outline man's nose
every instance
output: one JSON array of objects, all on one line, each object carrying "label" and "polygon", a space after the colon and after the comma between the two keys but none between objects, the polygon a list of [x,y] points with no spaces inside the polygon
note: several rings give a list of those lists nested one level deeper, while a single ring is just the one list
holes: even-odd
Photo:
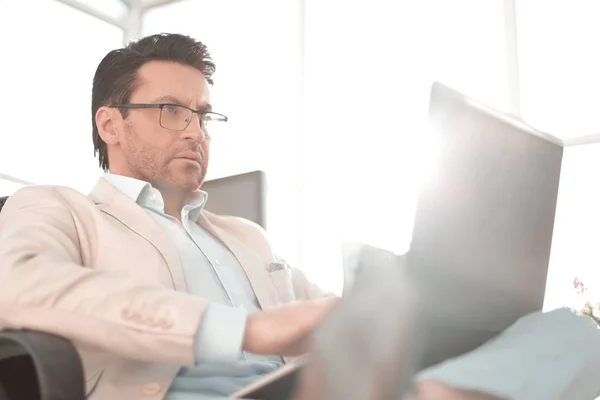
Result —
[{"label": "man's nose", "polygon": [[199,143],[203,142],[206,138],[206,132],[201,128],[200,115],[194,114],[190,123],[187,128],[183,132],[183,138],[189,140],[195,141]]}]

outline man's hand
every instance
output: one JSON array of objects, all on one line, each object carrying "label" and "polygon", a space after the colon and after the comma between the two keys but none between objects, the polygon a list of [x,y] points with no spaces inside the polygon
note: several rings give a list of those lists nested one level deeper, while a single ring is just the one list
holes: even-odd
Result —
[{"label": "man's hand", "polygon": [[310,335],[314,329],[338,302],[339,298],[323,298],[288,304],[254,313],[248,316],[243,346],[243,350],[256,354],[270,355],[274,354],[291,355],[298,355],[306,351],[309,343]]}]

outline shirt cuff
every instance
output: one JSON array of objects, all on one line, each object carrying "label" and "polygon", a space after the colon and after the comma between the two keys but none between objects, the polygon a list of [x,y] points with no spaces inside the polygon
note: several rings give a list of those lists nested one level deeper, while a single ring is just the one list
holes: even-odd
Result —
[{"label": "shirt cuff", "polygon": [[600,385],[597,380],[600,370],[600,332],[595,323],[588,318],[575,315],[568,310],[561,309],[546,313],[535,313],[523,318],[494,339],[475,350],[462,356],[444,362],[423,371],[417,376],[417,380],[427,380],[436,381],[458,389],[476,391],[506,399],[593,399],[599,394]]},{"label": "shirt cuff", "polygon": [[203,316],[195,338],[195,359],[197,364],[209,361],[226,363],[238,360],[241,353],[248,313],[244,310],[217,303],[210,303]]}]

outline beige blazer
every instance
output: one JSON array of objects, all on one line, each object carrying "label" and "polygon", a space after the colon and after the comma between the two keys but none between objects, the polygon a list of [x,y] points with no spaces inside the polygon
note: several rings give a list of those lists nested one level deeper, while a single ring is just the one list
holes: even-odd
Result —
[{"label": "beige blazer", "polygon": [[[143,209],[101,178],[90,195],[86,196],[70,188],[54,186],[38,186],[23,188],[9,198],[0,215],[0,329],[30,329],[53,333],[69,339],[75,344],[83,361],[86,379],[86,388],[92,399],[162,399],[181,366],[194,364],[193,342],[195,334],[207,305],[207,300],[187,293],[183,272],[176,249],[169,238]],[[223,242],[234,254],[244,269],[262,308],[272,307],[287,301],[321,296],[321,292],[298,270],[269,272],[267,266],[277,260],[260,226],[246,220],[203,212],[197,222]]]}]

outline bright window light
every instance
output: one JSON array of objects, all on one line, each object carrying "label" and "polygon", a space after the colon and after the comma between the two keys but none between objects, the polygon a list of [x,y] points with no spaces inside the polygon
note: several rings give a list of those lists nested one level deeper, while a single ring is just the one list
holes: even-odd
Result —
[{"label": "bright window light", "polygon": [[[121,45],[122,34],[121,30],[56,1],[36,1],[33,13],[31,1],[15,0],[1,0],[0,5],[0,37],[5,38],[2,42],[2,54],[11,56],[8,62],[4,57],[0,65],[0,120],[2,124],[0,139],[0,172],[23,180],[41,184],[58,184],[71,186],[82,191],[88,191],[93,185],[100,172],[93,154],[91,126],[91,90],[93,75],[98,64],[108,51]],[[17,34],[19,40],[9,40]]]},{"label": "bright window light", "polygon": [[568,138],[596,133],[600,133],[600,74],[600,52],[595,50],[599,48],[600,28],[597,16],[600,15],[600,2],[596,0],[558,1],[537,0],[517,1],[518,38],[522,112],[526,121],[538,128],[561,138]]}]

